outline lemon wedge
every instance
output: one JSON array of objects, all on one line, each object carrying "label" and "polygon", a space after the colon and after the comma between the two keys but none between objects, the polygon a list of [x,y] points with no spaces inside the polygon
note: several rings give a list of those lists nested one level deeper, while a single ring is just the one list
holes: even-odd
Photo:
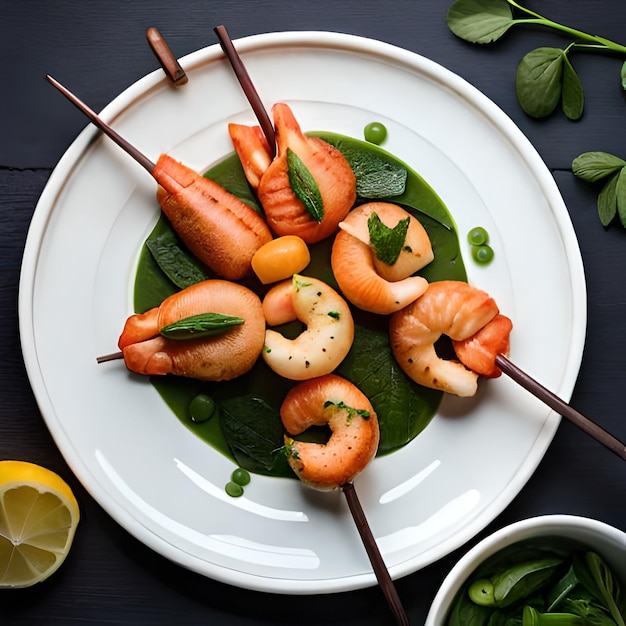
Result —
[{"label": "lemon wedge", "polygon": [[78,503],[68,484],[54,472],[38,465],[22,461],[0,461],[0,588],[15,588],[28,587],[44,580],[56,571],[65,559],[71,546],[80,517]]}]

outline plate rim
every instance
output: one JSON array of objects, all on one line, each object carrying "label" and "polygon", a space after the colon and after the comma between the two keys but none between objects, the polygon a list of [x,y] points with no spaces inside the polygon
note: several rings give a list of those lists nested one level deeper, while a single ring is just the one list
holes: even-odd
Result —
[{"label": "plate rim", "polygon": [[[64,153],[52,172],[36,205],[27,235],[21,267],[18,294],[18,315],[22,352],[30,384],[45,423],[69,467],[84,487],[105,511],[137,539],[175,563],[201,574],[232,585],[259,591],[298,594],[339,592],[376,585],[374,573],[330,580],[290,580],[286,589],[284,580],[224,568],[182,551],[145,527],[124,509],[95,488],[85,476],[91,476],[91,472],[74,450],[62,428],[54,428],[47,416],[54,412],[38,362],[32,322],[33,291],[39,253],[54,199],[76,163],[101,132],[88,123]],[[554,179],[536,149],[509,116],[484,94],[463,78],[431,59],[388,43],[361,36],[324,31],[288,31],[255,34],[234,41],[242,55],[260,49],[292,46],[330,48],[387,58],[427,74],[467,100],[496,126],[529,166],[549,204],[560,234],[569,230],[575,235],[563,240],[568,263],[572,296],[578,304],[573,309],[572,329],[578,332],[570,337],[571,355],[563,369],[560,389],[555,391],[568,401],[574,388],[582,360],[586,331],[586,298],[587,292],[582,259],[569,213]],[[124,90],[102,109],[100,116],[110,123],[149,90],[157,88],[168,78],[158,68],[139,79]],[[509,505],[532,475],[548,449],[560,422],[560,416],[552,412],[540,432],[547,442],[541,454],[531,462],[526,460],[509,497],[499,496],[490,515],[492,520]],[[179,60],[186,72],[224,56],[219,44],[213,44],[187,54]],[[483,513],[469,528],[460,542],[451,538],[443,542],[447,553],[465,544],[484,528]],[[417,571],[403,562],[389,569],[393,577],[398,578]],[[430,559],[423,567],[443,557],[439,555]]]}]

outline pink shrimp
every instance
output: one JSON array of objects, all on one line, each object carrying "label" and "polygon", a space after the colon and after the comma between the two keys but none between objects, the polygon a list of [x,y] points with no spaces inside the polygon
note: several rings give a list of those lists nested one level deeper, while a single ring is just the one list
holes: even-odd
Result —
[{"label": "pink shrimp", "polygon": [[[334,275],[343,294],[352,304],[364,310],[379,314],[390,314],[408,305],[425,292],[429,284],[424,278],[413,274],[432,261],[434,257],[430,240],[425,230],[418,220],[397,205],[384,202],[372,202],[353,209],[339,225],[341,230],[336,236],[332,249],[331,262]],[[368,222],[375,214],[386,227],[393,228],[402,220],[409,219],[409,224],[404,244],[396,261],[392,265],[378,259],[371,246]]]},{"label": "pink shrimp", "polygon": [[393,352],[400,366],[410,378],[422,385],[463,396],[471,396],[476,393],[478,373],[467,368],[460,362],[440,358],[435,351],[435,343],[443,333],[455,341],[464,341],[476,334],[499,314],[496,302],[486,293],[461,281],[442,281],[431,283],[425,293],[409,306],[393,314],[390,321],[390,341]]},{"label": "pink shrimp", "polygon": [[[333,374],[327,375],[298,384],[289,391],[280,409],[281,419],[286,430],[285,441],[288,453],[288,462],[300,480],[316,489],[327,490],[336,489],[351,481],[367,466],[377,452],[380,436],[377,416],[369,400],[353,383]],[[330,428],[331,434],[326,444],[297,441],[293,437],[313,426],[326,426]]]},{"label": "pink shrimp", "polygon": [[[128,369],[139,374],[152,375],[172,374],[199,379],[216,381],[233,379],[249,371],[259,357],[264,343],[265,325],[261,301],[252,291],[238,284],[216,279],[195,284],[167,298],[161,305],[142,314],[133,315],[128,318],[118,343]],[[194,315],[209,312],[243,318],[244,322],[221,334],[203,338],[179,340],[165,338],[159,333],[162,328],[172,323]]]}]

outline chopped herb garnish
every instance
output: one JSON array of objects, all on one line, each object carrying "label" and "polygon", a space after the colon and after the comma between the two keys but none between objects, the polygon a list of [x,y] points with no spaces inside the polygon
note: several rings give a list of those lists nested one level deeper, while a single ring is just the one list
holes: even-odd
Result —
[{"label": "chopped herb garnish", "polygon": [[370,411],[362,409],[356,409],[347,405],[343,401],[335,402],[330,400],[326,400],[324,404],[324,408],[328,408],[330,406],[334,406],[339,409],[347,410],[350,419],[357,415],[361,417],[366,420],[371,417]]},{"label": "chopped herb garnish", "polygon": [[335,311],[329,311],[327,315],[335,319],[340,319],[341,315],[339,312]]}]

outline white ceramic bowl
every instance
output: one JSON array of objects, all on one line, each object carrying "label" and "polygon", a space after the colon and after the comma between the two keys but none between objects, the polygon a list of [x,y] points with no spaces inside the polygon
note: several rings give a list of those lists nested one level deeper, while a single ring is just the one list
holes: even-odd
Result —
[{"label": "white ceramic bowl", "polygon": [[581,543],[598,553],[607,563],[623,584],[626,584],[626,533],[600,521],[582,517],[566,515],[547,515],[527,519],[514,523],[499,530],[482,540],[460,559],[444,580],[433,602],[424,626],[444,626],[447,614],[456,595],[466,580],[485,560],[506,547],[520,541],[542,537],[555,537],[571,539]]}]

